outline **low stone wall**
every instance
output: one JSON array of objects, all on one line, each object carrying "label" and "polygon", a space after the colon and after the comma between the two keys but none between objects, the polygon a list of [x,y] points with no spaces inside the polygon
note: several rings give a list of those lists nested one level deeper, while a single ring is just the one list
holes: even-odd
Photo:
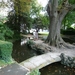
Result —
[{"label": "low stone wall", "polygon": [[41,42],[38,40],[39,42],[39,44],[38,44],[31,40],[28,40],[26,44],[27,44],[27,46],[31,48],[33,50],[42,54],[46,53],[51,52],[51,47],[46,44]]},{"label": "low stone wall", "polygon": [[[59,50],[58,48],[58,50],[54,48],[53,48],[50,46],[42,42],[34,41],[29,40],[27,43],[28,46],[32,49],[36,51],[38,51],[42,54],[49,53],[49,52],[52,53],[59,53],[60,55],[61,60],[61,64],[71,67],[75,67],[75,50],[66,50],[66,48],[63,52],[62,50],[64,49]],[[54,51],[54,49],[55,49],[55,50]],[[57,50],[57,51],[56,52],[56,50]],[[72,51],[73,51],[73,52],[72,53]]]},{"label": "low stone wall", "polygon": [[62,52],[60,56],[61,58],[61,64],[74,68],[72,67],[75,67],[75,58],[73,57],[68,56],[63,53]]}]

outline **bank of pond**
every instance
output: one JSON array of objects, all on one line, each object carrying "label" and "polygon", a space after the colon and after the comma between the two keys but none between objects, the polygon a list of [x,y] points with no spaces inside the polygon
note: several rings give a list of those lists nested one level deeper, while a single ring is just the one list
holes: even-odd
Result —
[{"label": "bank of pond", "polygon": [[[31,57],[36,56],[41,54],[28,48],[26,44],[21,45],[21,41],[17,41],[13,43],[13,50],[12,55],[13,59],[19,63]],[[75,68],[71,68],[63,65],[59,62],[55,63],[54,63],[47,66],[39,70],[41,73],[41,75],[75,75]]]}]

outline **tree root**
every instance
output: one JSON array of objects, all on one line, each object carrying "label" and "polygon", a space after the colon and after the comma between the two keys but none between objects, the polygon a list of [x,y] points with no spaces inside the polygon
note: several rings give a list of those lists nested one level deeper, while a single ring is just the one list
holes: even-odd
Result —
[{"label": "tree root", "polygon": [[63,46],[66,48],[71,49],[75,49],[75,46],[72,44],[68,44],[70,43],[63,42]]},{"label": "tree root", "polygon": [[57,39],[54,44],[55,45],[51,45],[51,44],[50,40],[46,40],[45,43],[47,43],[51,46],[53,46],[59,48],[63,48],[67,49],[65,48],[70,49],[75,49],[75,45],[67,43],[60,37],[58,41]]},{"label": "tree root", "polygon": [[[53,52],[59,49],[59,48],[62,49],[74,49],[75,47],[75,46],[67,43],[63,41],[62,40],[60,44],[59,42],[57,43],[59,47],[50,46],[50,44],[42,42],[40,43],[41,42],[38,43],[33,41],[31,45],[31,43],[29,44],[28,45],[34,50],[38,52],[43,53]],[[33,45],[33,43],[34,43],[34,44]]]}]

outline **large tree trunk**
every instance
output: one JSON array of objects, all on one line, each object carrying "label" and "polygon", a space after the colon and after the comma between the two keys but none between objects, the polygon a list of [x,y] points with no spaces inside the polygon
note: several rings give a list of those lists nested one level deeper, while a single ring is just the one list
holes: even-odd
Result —
[{"label": "large tree trunk", "polygon": [[[62,45],[66,47],[69,47],[70,45],[69,46],[65,43],[61,37],[60,32],[61,25],[64,18],[69,11],[70,10],[66,7],[63,7],[62,9],[58,11],[58,0],[50,0],[48,4],[47,10],[50,20],[49,33],[48,38],[47,36],[46,42],[50,44],[51,46],[62,47]],[[67,4],[69,3],[67,2],[66,2]],[[66,0],[66,1],[67,1],[68,0]]]}]

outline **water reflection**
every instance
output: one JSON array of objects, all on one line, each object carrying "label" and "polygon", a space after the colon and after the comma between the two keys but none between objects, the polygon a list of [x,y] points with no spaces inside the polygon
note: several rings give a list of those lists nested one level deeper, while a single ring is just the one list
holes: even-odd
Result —
[{"label": "water reflection", "polygon": [[55,63],[50,65],[46,67],[45,67],[40,70],[41,74],[42,75],[75,75],[75,68],[65,67],[67,66],[62,65],[59,63]]},{"label": "water reflection", "polygon": [[37,53],[27,47],[26,44],[22,43],[20,42],[22,41],[17,41],[13,43],[13,48],[12,57],[13,57],[15,61],[20,62],[21,62],[33,56],[37,55]]},{"label": "water reflection", "polygon": [[29,39],[30,38],[22,38],[20,44],[21,45],[22,45],[26,44]]}]

